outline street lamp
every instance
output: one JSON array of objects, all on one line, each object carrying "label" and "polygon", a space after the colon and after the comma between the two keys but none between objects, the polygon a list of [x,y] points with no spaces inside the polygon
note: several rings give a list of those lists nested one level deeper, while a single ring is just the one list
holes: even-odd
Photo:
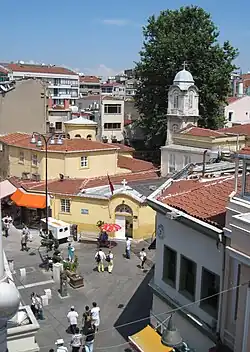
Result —
[{"label": "street lamp", "polygon": [[181,336],[179,332],[174,325],[172,314],[169,319],[167,328],[163,331],[161,340],[162,344],[168,347],[179,347],[182,345],[183,341]]},{"label": "street lamp", "polygon": [[48,234],[48,184],[48,146],[58,144],[56,145],[61,145],[63,144],[63,140],[61,136],[55,139],[54,133],[48,136],[42,134],[38,132],[33,132],[30,142],[32,144],[36,144],[37,147],[40,148],[44,145],[45,147],[45,185],[46,205],[45,211],[46,213],[46,234]]}]

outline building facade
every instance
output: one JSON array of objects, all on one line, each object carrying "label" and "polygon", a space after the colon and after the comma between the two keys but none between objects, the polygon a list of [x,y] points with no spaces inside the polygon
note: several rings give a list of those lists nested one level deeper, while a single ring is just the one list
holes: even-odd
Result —
[{"label": "building facade", "polygon": [[234,97],[228,98],[228,104],[225,108],[224,112],[225,120],[225,126],[227,127],[231,127],[236,124],[240,124],[249,123],[250,119],[250,96],[243,96],[241,97]]},{"label": "building facade", "polygon": [[79,97],[79,78],[78,74],[69,69],[62,67],[58,67],[54,65],[44,65],[46,64],[37,65],[27,64],[21,61],[17,63],[12,63],[4,64],[5,67],[10,71],[9,76],[12,80],[18,80],[26,78],[32,78],[42,80],[46,85],[48,89],[48,95],[52,100],[52,106],[65,106],[65,104],[68,100],[69,104],[75,106],[76,101]]},{"label": "building facade", "polygon": [[27,133],[31,133],[34,131],[45,133],[47,128],[47,105],[46,90],[42,83],[39,81],[31,79],[27,79],[14,82],[13,80],[9,86],[5,85],[6,89],[0,89],[0,134],[13,133],[17,131]]},{"label": "building facade", "polygon": [[108,142],[120,142],[124,140],[124,136],[123,132],[124,128],[124,100],[120,99],[113,98],[105,95],[102,99],[100,118],[101,118],[100,124],[101,126],[101,137],[103,141]]},{"label": "building facade", "polygon": [[101,93],[101,81],[99,77],[93,76],[80,76],[80,84],[79,82],[80,90],[80,97],[86,96],[89,95],[100,95]]}]

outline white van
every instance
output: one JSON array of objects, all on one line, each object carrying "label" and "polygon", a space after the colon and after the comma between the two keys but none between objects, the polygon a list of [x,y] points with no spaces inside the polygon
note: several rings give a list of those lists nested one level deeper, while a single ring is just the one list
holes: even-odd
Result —
[{"label": "white van", "polygon": [[[58,220],[51,217],[49,217],[48,220],[48,230],[50,230],[55,238],[55,239],[60,240],[67,238],[70,236],[70,224],[67,223],[61,220]],[[46,224],[46,219],[44,218],[45,219],[41,219],[44,229]]]}]

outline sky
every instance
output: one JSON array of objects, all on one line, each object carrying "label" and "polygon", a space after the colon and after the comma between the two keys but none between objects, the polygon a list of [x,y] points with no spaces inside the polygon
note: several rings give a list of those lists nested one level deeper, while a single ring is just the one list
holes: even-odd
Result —
[{"label": "sky", "polygon": [[220,31],[220,41],[230,40],[231,44],[239,49],[240,53],[236,63],[245,72],[250,71],[250,26],[249,22],[250,4],[249,0],[230,1],[226,0],[198,0],[191,3],[179,0],[72,0],[1,0],[1,11],[0,62],[22,60],[27,62],[48,63],[66,66],[84,73],[105,76],[113,75],[123,70],[134,66],[134,62],[139,60],[139,51],[143,45],[142,26],[146,24],[149,16],[158,14],[161,10],[178,8],[184,5],[198,5],[212,14],[212,18]]}]

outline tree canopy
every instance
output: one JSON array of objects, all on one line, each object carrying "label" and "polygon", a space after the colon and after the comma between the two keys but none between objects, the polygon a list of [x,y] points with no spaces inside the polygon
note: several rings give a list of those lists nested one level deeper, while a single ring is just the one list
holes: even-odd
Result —
[{"label": "tree canopy", "polygon": [[230,91],[230,82],[231,74],[236,68],[233,62],[238,55],[238,51],[227,41],[220,45],[219,40],[219,32],[212,20],[211,15],[201,8],[194,6],[187,6],[179,9],[162,11],[158,17],[153,15],[148,19],[148,23],[143,29],[144,40],[142,49],[140,53],[140,60],[136,65],[135,72],[140,81],[135,101],[141,115],[139,125],[144,129],[151,146],[159,146],[164,144],[166,135],[166,117],[168,101],[168,89],[172,85],[175,74],[182,69],[184,60],[188,64],[187,68],[192,74],[199,90],[200,114],[199,126],[214,129],[223,126],[223,106]]}]

